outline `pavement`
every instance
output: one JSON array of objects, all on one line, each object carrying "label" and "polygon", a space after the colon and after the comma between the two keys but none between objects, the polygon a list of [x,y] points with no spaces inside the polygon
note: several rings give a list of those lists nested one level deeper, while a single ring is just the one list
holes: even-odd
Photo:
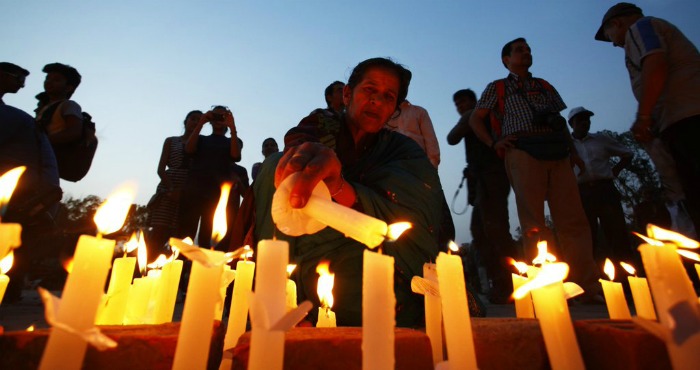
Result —
[{"label": "pavement", "polygon": [[[49,327],[44,319],[44,308],[37,292],[33,290],[23,290],[22,299],[16,302],[0,304],[0,326],[4,327],[4,331],[20,331],[25,330],[33,324],[36,329]],[[573,320],[596,319],[608,319],[607,307],[603,304],[574,304],[569,306],[570,313]],[[496,304],[486,303],[487,313],[487,318],[502,318],[515,317],[515,311],[514,304]],[[174,316],[174,321],[179,321],[181,318],[184,301],[180,300],[176,305]],[[53,295],[60,295],[60,292],[53,291]],[[482,297],[484,303],[489,301]],[[627,302],[632,302],[629,298]],[[633,311],[633,306],[629,308]]]}]

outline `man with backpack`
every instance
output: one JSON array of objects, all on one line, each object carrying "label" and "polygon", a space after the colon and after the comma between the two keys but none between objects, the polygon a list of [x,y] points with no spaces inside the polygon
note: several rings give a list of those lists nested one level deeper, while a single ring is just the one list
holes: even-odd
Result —
[{"label": "man with backpack", "polygon": [[48,102],[38,110],[36,120],[39,125],[46,133],[52,145],[59,167],[59,174],[62,179],[75,182],[83,178],[89,170],[97,145],[94,125],[90,116],[83,111],[78,103],[70,99],[81,82],[81,75],[74,67],[60,63],[52,63],[44,66],[43,72],[47,73],[44,83],[44,91],[48,97]]},{"label": "man with backpack", "polygon": [[[575,150],[565,120],[559,113],[566,106],[557,91],[545,80],[533,77],[529,71],[532,64],[531,50],[525,38],[518,38],[505,44],[502,50],[502,63],[510,72],[507,78],[489,83],[470,118],[470,125],[480,140],[503,156],[508,177],[514,191],[526,255],[530,259],[536,255],[536,245],[539,240],[547,240],[551,250],[557,244],[560,249],[560,257],[570,265],[569,279],[580,285],[585,291],[582,301],[601,300],[600,285],[597,280],[599,274],[593,258],[590,229],[582,207],[575,176],[571,165],[576,164],[583,170],[582,163]],[[544,205],[546,200],[556,229],[556,240],[552,230],[545,224]],[[486,124],[492,124],[493,137],[487,129]]]}]

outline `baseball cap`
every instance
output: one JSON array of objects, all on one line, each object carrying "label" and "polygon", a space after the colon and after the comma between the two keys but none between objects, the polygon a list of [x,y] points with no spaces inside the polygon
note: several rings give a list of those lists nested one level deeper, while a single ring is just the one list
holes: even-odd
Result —
[{"label": "baseball cap", "polygon": [[589,117],[594,115],[595,114],[591,111],[581,106],[571,109],[568,115],[568,121],[570,121],[576,115],[584,113],[588,115]]},{"label": "baseball cap", "polygon": [[611,41],[607,36],[604,31],[604,27],[607,22],[612,19],[616,17],[633,14],[643,14],[642,10],[634,4],[623,2],[616,4],[608,9],[603,18],[600,26],[595,36],[595,40],[609,42]]}]

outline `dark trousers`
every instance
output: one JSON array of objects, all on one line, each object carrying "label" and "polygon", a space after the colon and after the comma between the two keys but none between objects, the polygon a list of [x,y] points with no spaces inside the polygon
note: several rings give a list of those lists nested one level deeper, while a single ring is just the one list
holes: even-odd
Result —
[{"label": "dark trousers", "polygon": [[676,168],[685,193],[687,210],[694,224],[696,231],[700,232],[700,145],[697,140],[700,140],[700,115],[696,115],[682,120],[672,125],[661,133],[661,139],[667,146],[676,163]]},{"label": "dark trousers", "polygon": [[200,247],[205,248],[209,248],[211,244],[211,239],[214,213],[218,202],[218,194],[202,194],[201,192],[185,189],[182,196],[179,211],[179,218],[181,225],[182,238],[189,236],[194,239],[199,225],[199,232],[196,244]]},{"label": "dark trousers", "polygon": [[[629,260],[632,256],[629,235],[627,228],[620,195],[616,188],[612,179],[593,181],[579,184],[579,191],[583,207],[590,226],[594,252],[594,257],[600,267],[607,257],[616,262]],[[603,239],[602,243],[598,235],[602,232]]]},{"label": "dark trousers", "polygon": [[496,294],[513,292],[508,257],[519,259],[510,232],[508,205],[508,198],[510,191],[510,184],[503,164],[500,162],[480,171],[474,171],[476,194],[474,211],[472,217],[477,217],[477,220],[473,220],[472,231],[483,264],[491,281]]}]

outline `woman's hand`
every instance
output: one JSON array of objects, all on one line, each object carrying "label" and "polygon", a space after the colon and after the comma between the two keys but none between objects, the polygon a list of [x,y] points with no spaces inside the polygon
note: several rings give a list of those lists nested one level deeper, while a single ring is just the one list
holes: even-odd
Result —
[{"label": "woman's hand", "polygon": [[234,116],[230,110],[228,110],[223,114],[224,122],[224,123],[229,129],[232,133],[236,133],[237,131],[236,129]]},{"label": "woman's hand", "polygon": [[291,174],[299,172],[298,181],[293,185],[290,196],[290,203],[293,208],[303,208],[307,203],[316,185],[321,181],[325,182],[331,194],[337,194],[342,191],[348,191],[353,188],[343,180],[341,174],[342,166],[334,151],[326,146],[319,143],[306,142],[298,146],[293,147],[287,150],[278,163],[275,174],[275,183],[276,187]]}]

